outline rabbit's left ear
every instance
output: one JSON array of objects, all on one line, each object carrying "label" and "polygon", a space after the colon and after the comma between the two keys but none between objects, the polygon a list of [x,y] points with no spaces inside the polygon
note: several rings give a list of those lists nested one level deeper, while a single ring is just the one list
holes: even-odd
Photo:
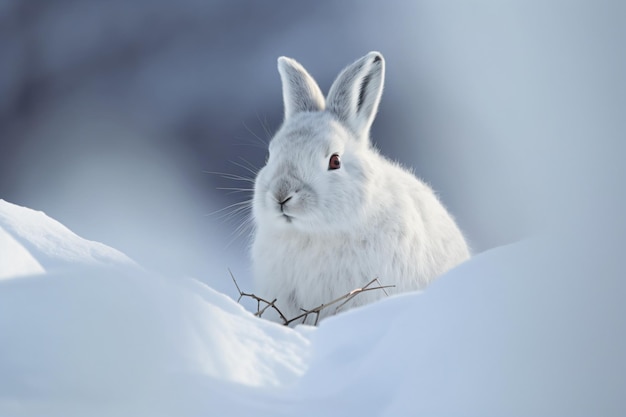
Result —
[{"label": "rabbit's left ear", "polygon": [[292,115],[301,112],[310,112],[323,110],[325,106],[325,102],[324,97],[318,85],[301,64],[291,58],[281,57],[278,60],[278,68],[282,82],[285,120],[289,119]]},{"label": "rabbit's left ear", "polygon": [[328,110],[335,114],[341,121],[345,122],[352,131],[360,138],[364,136],[368,137],[369,131],[376,114],[383,90],[385,66],[383,56],[378,52],[370,52],[343,70],[332,85],[329,92],[326,102]]}]

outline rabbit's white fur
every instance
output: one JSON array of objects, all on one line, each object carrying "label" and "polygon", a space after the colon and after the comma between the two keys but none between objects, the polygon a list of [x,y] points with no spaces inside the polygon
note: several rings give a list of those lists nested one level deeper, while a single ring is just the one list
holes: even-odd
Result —
[{"label": "rabbit's white fur", "polygon": [[[252,250],[253,269],[259,296],[276,301],[276,306],[289,318],[334,299],[377,278],[384,285],[396,285],[386,292],[394,293],[422,289],[434,278],[468,258],[469,252],[465,239],[453,219],[430,188],[411,173],[382,156],[370,144],[369,133],[382,93],[384,77],[384,60],[379,52],[371,52],[343,70],[333,84],[326,99],[313,79],[299,63],[286,57],[277,59],[282,82],[285,113],[284,123],[269,144],[269,155],[266,165],[258,172],[255,182],[253,205],[255,228]],[[381,290],[360,293],[345,308],[368,303],[385,296]],[[329,158],[334,154],[340,155],[341,168],[329,170]],[[321,317],[332,314],[335,308],[322,310]]]}]

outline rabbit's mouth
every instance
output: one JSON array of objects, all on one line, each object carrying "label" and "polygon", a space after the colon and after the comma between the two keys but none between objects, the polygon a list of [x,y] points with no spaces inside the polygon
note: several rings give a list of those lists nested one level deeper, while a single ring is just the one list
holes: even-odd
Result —
[{"label": "rabbit's mouth", "polygon": [[280,217],[284,218],[287,223],[291,223],[293,217],[287,213],[288,207],[287,208],[287,204],[291,199],[292,201],[292,196],[290,196],[280,201],[279,202]]}]

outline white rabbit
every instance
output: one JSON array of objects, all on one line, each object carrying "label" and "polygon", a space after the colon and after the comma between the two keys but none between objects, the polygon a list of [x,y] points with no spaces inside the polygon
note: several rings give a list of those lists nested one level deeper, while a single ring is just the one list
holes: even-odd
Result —
[{"label": "white rabbit", "polygon": [[[257,295],[270,300],[277,299],[276,305],[288,319],[343,295],[377,278],[382,285],[395,285],[388,294],[422,289],[436,277],[469,257],[469,249],[463,236],[453,219],[430,188],[407,170],[382,156],[370,143],[369,134],[382,94],[385,68],[384,59],[379,52],[371,52],[343,70],[332,85],[326,99],[315,81],[299,63],[290,58],[280,57],[277,65],[282,80],[285,117],[282,125],[269,144],[268,160],[255,179],[252,209],[255,228],[251,252]],[[359,293],[343,309],[371,302],[385,296],[382,290]],[[320,319],[335,312],[333,307],[321,311]]]}]

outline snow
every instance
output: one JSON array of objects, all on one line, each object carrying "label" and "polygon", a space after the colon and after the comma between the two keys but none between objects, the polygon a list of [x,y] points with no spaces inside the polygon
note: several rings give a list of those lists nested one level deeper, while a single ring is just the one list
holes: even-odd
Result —
[{"label": "snow", "polygon": [[587,233],[585,242],[572,240],[568,234],[537,237],[482,253],[439,279],[424,292],[400,295],[323,320],[319,327],[301,326],[291,329],[253,316],[235,301],[192,278],[163,276],[140,266],[121,253],[102,244],[82,239],[44,214],[0,200],[0,336],[0,416],[38,415],[67,416],[302,415],[623,415],[626,410],[625,316],[622,297],[626,292],[619,246],[606,239],[610,231]]},{"label": "snow", "polygon": [[0,280],[23,275],[32,275],[46,272],[37,260],[5,230],[0,228],[0,253],[5,261],[0,264]]},{"label": "snow", "polygon": [[[23,243],[25,250],[30,249],[37,257],[44,267],[56,268],[65,264],[74,265],[78,264],[89,265],[109,265],[113,264],[128,265],[135,264],[132,260],[120,252],[97,242],[90,242],[78,236],[60,223],[47,217],[44,213],[16,206],[0,200],[0,225],[11,235]],[[15,247],[14,243],[8,245]]]}]

